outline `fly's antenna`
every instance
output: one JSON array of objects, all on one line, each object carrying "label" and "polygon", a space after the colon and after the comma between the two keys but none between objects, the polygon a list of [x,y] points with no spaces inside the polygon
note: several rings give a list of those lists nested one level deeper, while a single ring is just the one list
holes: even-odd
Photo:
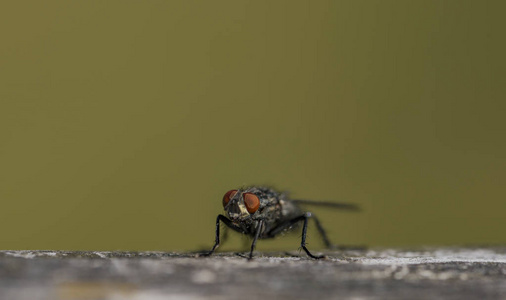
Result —
[{"label": "fly's antenna", "polygon": [[297,204],[305,205],[318,206],[329,207],[338,209],[342,209],[356,212],[361,211],[361,209],[358,205],[349,203],[343,203],[324,201],[320,201],[304,200],[299,199],[295,200],[290,200],[293,202]]}]

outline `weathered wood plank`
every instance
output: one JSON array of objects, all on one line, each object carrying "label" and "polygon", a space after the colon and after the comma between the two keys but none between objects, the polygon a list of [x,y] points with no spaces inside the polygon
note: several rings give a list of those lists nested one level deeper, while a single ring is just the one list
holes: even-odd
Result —
[{"label": "weathered wood plank", "polygon": [[355,251],[327,252],[328,259],[315,261],[298,252],[295,256],[277,253],[256,253],[257,257],[251,262],[232,253],[220,253],[210,258],[198,257],[191,253],[134,252],[0,251],[0,299],[94,299],[269,299],[495,299],[506,298],[506,248],[459,248],[419,249],[411,251],[396,249],[378,249]]}]

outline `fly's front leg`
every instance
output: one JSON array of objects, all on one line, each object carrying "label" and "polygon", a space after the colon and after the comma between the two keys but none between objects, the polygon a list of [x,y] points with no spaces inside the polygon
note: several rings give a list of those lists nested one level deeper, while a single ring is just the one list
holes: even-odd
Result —
[{"label": "fly's front leg", "polygon": [[251,246],[250,254],[249,255],[249,259],[251,260],[253,256],[253,252],[255,248],[256,244],[256,242],[260,234],[263,224],[263,220],[258,221],[257,230]]},{"label": "fly's front leg", "polygon": [[222,215],[218,215],[216,220],[215,237],[215,243],[212,249],[207,253],[202,256],[209,256],[213,254],[215,250],[219,247],[220,243],[220,221],[230,228],[236,231],[243,233],[242,229],[234,225],[229,219]]},{"label": "fly's front leg", "polygon": [[[306,245],[306,241],[307,227],[308,219],[312,216],[311,213],[307,212],[304,215],[297,217],[282,224],[270,231],[268,234],[271,237],[273,237],[279,233],[289,228],[297,223],[301,221],[304,221],[302,230],[301,247],[306,253],[309,257],[316,259],[320,259],[326,257],[324,256],[316,256],[312,254],[311,253],[307,248]],[[317,225],[320,231],[321,224],[320,226]],[[322,231],[319,232],[322,233]],[[324,235],[324,230],[323,233]]]}]

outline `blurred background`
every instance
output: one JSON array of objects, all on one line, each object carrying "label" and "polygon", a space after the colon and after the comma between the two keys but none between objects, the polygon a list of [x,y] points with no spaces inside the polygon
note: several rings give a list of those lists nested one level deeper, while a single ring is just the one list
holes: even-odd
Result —
[{"label": "blurred background", "polygon": [[[365,210],[361,213],[349,213],[313,207],[335,243],[386,246],[505,244],[506,176],[506,78],[505,5],[503,1],[157,1],[9,1],[0,3],[0,249],[195,250],[212,247],[216,214],[222,213],[221,197],[228,190],[247,185],[271,185],[298,198],[359,203]],[[289,237],[258,243],[259,249],[298,249],[300,232]],[[245,239],[234,233],[221,249],[241,249]],[[323,247],[312,225],[308,242],[313,249]]]}]

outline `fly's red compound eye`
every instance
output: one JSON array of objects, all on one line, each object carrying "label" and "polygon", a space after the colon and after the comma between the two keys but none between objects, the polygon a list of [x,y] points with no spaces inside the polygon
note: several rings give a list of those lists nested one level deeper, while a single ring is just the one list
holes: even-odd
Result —
[{"label": "fly's red compound eye", "polygon": [[250,214],[251,214],[255,213],[258,209],[260,205],[260,201],[257,195],[256,195],[252,193],[244,193],[243,196],[244,202],[247,209]]},{"label": "fly's red compound eye", "polygon": [[237,190],[231,190],[227,192],[223,197],[223,205],[224,207],[229,203],[230,199],[234,197],[237,192]]}]

